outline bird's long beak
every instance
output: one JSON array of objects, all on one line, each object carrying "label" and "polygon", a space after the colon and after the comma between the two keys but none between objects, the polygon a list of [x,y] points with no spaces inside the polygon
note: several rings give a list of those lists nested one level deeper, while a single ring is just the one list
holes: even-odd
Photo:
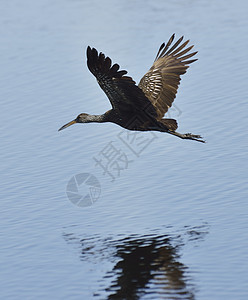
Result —
[{"label": "bird's long beak", "polygon": [[78,122],[75,121],[77,120],[74,120],[70,122],[61,127],[58,131],[60,131]]}]

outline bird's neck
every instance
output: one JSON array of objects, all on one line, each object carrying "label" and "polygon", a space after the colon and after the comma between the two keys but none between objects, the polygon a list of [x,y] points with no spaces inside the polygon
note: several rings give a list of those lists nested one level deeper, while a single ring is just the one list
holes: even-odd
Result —
[{"label": "bird's neck", "polygon": [[104,114],[102,115],[89,115],[87,118],[87,123],[94,122],[100,123],[105,122],[106,122]]},{"label": "bird's neck", "polygon": [[99,123],[108,122],[112,122],[113,116],[114,114],[115,116],[115,111],[112,109],[108,111],[101,115],[88,115],[87,119],[87,123],[90,122],[95,122]]}]

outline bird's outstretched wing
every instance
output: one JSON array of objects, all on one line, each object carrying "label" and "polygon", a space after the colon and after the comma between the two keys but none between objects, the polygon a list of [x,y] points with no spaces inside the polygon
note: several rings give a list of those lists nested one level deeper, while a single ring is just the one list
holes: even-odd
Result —
[{"label": "bird's outstretched wing", "polygon": [[166,45],[163,43],[160,48],[153,64],[149,71],[143,76],[138,86],[140,87],[146,96],[151,102],[156,109],[158,117],[158,120],[162,119],[164,115],[168,110],[171,106],[176,96],[177,91],[180,81],[180,76],[185,73],[190,64],[198,59],[188,60],[198,52],[187,54],[193,47],[193,45],[187,48],[185,48],[189,41],[188,40],[180,45],[183,39],[183,36],[176,42],[172,45],[175,35],[173,34]]},{"label": "bird's outstretched wing", "polygon": [[131,77],[127,76],[123,76],[128,72],[124,70],[119,70],[119,64],[112,64],[111,59],[100,52],[99,55],[95,48],[90,48],[88,45],[87,52],[87,65],[90,71],[96,78],[100,86],[106,94],[110,101],[113,108],[119,110],[138,110],[136,111],[144,110],[148,113],[157,118],[157,113],[155,108],[147,98],[143,92],[136,84]]}]

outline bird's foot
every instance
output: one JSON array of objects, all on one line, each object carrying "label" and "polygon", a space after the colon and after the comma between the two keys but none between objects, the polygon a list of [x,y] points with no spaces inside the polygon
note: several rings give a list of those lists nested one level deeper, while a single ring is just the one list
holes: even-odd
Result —
[{"label": "bird's foot", "polygon": [[205,142],[200,135],[195,135],[190,133],[182,134],[175,131],[169,131],[171,130],[167,131],[168,133],[176,136],[182,139],[187,139],[194,140],[200,142],[205,143]]},{"label": "bird's foot", "polygon": [[184,137],[182,138],[187,139],[195,140],[200,142],[205,143],[205,142],[200,135],[196,135],[189,133],[187,133],[183,135]]}]

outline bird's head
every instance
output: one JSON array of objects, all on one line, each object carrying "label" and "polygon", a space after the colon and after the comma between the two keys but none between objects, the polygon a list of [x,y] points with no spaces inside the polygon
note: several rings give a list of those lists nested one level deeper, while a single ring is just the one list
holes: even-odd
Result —
[{"label": "bird's head", "polygon": [[82,113],[78,115],[77,118],[68,123],[61,127],[58,131],[62,130],[76,123],[86,123],[90,122],[90,115],[86,113]]}]

